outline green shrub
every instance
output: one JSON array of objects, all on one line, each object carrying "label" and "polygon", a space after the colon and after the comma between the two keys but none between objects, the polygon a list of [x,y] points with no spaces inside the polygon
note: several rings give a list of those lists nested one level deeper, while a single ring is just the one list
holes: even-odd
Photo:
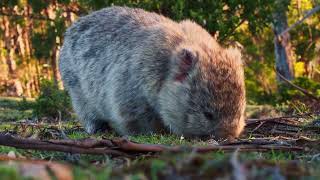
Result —
[{"label": "green shrub", "polygon": [[[305,96],[302,92],[291,86],[286,83],[281,83],[278,87],[279,97],[279,101],[282,102],[296,98],[300,98]],[[306,77],[297,77],[291,82],[298,86],[308,91],[312,94],[318,97],[320,97],[320,83],[314,81]]]},{"label": "green shrub", "polygon": [[274,73],[268,64],[264,64],[260,62],[256,61],[252,61],[246,68],[245,66],[245,78],[246,92],[247,100],[248,104],[276,104],[276,100],[275,96],[276,88],[275,83],[276,85],[275,77]]},{"label": "green shrub", "polygon": [[70,97],[68,95],[66,91],[62,90],[60,90],[56,84],[52,81],[47,80],[43,80],[41,83],[40,88],[40,94],[38,98],[36,100],[33,107],[33,112],[35,116],[40,117],[46,117],[57,118],[61,115],[62,120],[63,119],[67,119],[71,117],[71,114],[72,110]]}]

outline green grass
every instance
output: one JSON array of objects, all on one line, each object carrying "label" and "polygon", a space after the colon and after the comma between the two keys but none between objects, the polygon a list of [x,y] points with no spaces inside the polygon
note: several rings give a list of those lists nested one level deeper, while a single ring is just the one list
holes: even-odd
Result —
[{"label": "green grass", "polygon": [[[141,155],[135,159],[117,158],[113,158],[108,156],[86,155],[80,155],[77,159],[72,159],[70,155],[66,153],[42,151],[17,149],[10,147],[0,146],[0,154],[7,154],[12,151],[19,157],[26,157],[30,159],[36,159],[51,160],[61,162],[66,162],[72,165],[72,171],[75,179],[124,179],[160,179],[169,172],[178,177],[182,177],[192,175],[189,173],[202,173],[204,177],[211,177],[223,174],[230,170],[230,156],[233,154],[220,151],[204,154],[193,154],[187,151],[179,154],[173,153],[165,153],[154,157],[149,155]],[[15,132],[21,136],[26,137],[35,136],[39,138],[62,138],[54,136],[55,132],[51,127],[52,126],[64,131],[68,138],[73,139],[78,139],[91,137],[96,138],[111,138],[119,137],[114,133],[103,133],[92,135],[85,133],[82,128],[78,128],[80,122],[74,121],[61,122],[60,124],[54,123],[53,124],[47,123],[38,128],[25,127],[14,125],[10,122],[32,117],[32,112],[31,108],[34,101],[32,100],[23,101],[17,98],[0,98],[0,132]],[[320,169],[319,161],[310,162],[313,154],[306,154],[294,152],[267,151],[269,152],[251,152],[247,153],[243,152],[238,153],[240,162],[261,161],[265,161],[279,165],[287,162],[296,161],[307,165],[313,175],[317,175]],[[187,139],[171,134],[164,135],[157,134],[147,135],[127,136],[129,140],[139,143],[190,146],[201,146],[208,145],[208,141],[202,141],[198,139]],[[16,167],[7,166],[0,162],[0,179],[23,179],[17,171]],[[266,107],[256,106],[248,106],[247,112],[253,116],[258,116],[265,113],[274,112],[270,106]],[[266,173],[264,168],[257,167],[257,172],[261,173],[265,179],[269,177]],[[307,120],[307,124],[320,117],[314,117]]]},{"label": "green grass", "polygon": [[17,109],[31,109],[32,106],[35,101],[36,100],[32,98],[28,98],[12,97],[0,97],[0,107],[6,108]]},{"label": "green grass", "polygon": [[30,118],[32,117],[32,109],[31,111],[32,103],[35,101],[32,99],[27,99],[25,100],[21,98],[7,97],[0,97],[0,122],[13,121],[15,121]]},{"label": "green grass", "polygon": [[21,111],[7,108],[0,108],[0,122],[15,121],[18,119],[18,120],[27,119],[32,117],[32,111],[30,110]]},{"label": "green grass", "polygon": [[[7,154],[12,151],[13,152],[18,153],[18,150],[16,148],[12,147],[4,146],[0,146],[0,154]],[[23,150],[22,152],[24,152]]]},{"label": "green grass", "polygon": [[150,135],[145,135],[129,136],[129,140],[134,141],[140,143],[156,144],[171,145],[190,145],[190,142],[178,136],[169,134],[170,135],[165,135],[154,134]]}]

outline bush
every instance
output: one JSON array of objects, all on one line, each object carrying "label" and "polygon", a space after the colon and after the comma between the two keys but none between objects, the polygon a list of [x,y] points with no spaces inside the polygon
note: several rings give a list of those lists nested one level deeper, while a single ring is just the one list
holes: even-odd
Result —
[{"label": "bush", "polygon": [[276,86],[275,75],[272,69],[273,68],[270,68],[268,64],[264,64],[260,62],[256,61],[252,61],[245,69],[245,78],[246,92],[247,100],[248,104],[271,104],[275,105],[276,103],[275,93],[273,92],[276,92]]},{"label": "bush", "polygon": [[[298,98],[298,99],[304,97],[305,95],[300,91],[295,88],[294,88],[286,83],[281,83],[278,88],[279,96],[279,101],[282,102]],[[309,91],[311,93],[318,97],[320,97],[320,83],[318,83],[306,77],[298,77],[293,80],[293,82],[294,84]]]},{"label": "bush", "polygon": [[70,98],[66,91],[62,90],[60,90],[56,84],[52,81],[46,80],[42,80],[41,84],[40,85],[40,94],[38,98],[37,98],[33,107],[33,112],[35,116],[40,117],[46,117],[57,118],[61,115],[62,120],[63,119],[67,119],[71,117],[72,107]]}]

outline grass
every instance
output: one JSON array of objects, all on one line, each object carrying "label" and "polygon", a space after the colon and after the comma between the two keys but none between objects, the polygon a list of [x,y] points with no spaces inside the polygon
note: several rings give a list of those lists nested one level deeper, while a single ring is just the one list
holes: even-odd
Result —
[{"label": "grass", "polygon": [[22,98],[6,97],[1,97],[0,100],[0,122],[15,121],[25,119],[32,118],[32,112],[31,108],[32,104],[34,101],[33,99],[23,100]]},{"label": "grass", "polygon": [[[197,178],[228,177],[233,170],[230,164],[230,159],[233,153],[226,153],[221,151],[204,154],[181,153],[177,154],[166,153],[155,157],[148,155],[142,155],[134,159],[128,159],[120,157],[114,158],[106,156],[84,155],[70,155],[66,153],[37,151],[33,150],[23,150],[10,147],[0,146],[0,154],[7,154],[13,152],[19,157],[26,157],[30,159],[36,159],[51,160],[71,164],[74,179],[106,179],[110,178],[123,179],[160,179],[170,176],[179,178],[192,177]],[[84,132],[82,128],[79,128],[79,123],[74,121],[54,123],[45,123],[40,127],[35,128],[25,127],[10,123],[19,120],[32,118],[32,106],[33,100],[22,101],[16,98],[0,98],[0,132],[15,132],[21,136],[53,139],[60,138],[57,129],[64,131],[68,138],[72,139],[76,139],[92,137],[97,138],[113,138],[118,136],[114,133],[90,135]],[[250,170],[251,175],[255,173],[255,178],[260,177],[264,179],[272,178],[276,167],[280,169],[282,175],[290,174],[290,168],[297,168],[289,163],[292,162],[299,162],[301,164],[296,171],[302,174],[307,167],[309,174],[308,179],[317,179],[320,171],[320,167],[319,160],[310,160],[314,157],[314,153],[309,154],[290,152],[268,151],[270,152],[261,152],[239,153],[239,161],[248,164],[252,163]],[[166,135],[152,134],[154,135],[147,135],[129,136],[128,139],[140,143],[189,146],[192,145],[201,146],[210,144],[206,141],[185,139],[172,134]],[[20,175],[16,167],[11,167],[0,161],[0,179],[24,179]],[[267,107],[249,107],[247,111],[257,117],[260,113],[276,112]],[[263,166],[259,166],[254,163],[256,161],[263,162]]]}]

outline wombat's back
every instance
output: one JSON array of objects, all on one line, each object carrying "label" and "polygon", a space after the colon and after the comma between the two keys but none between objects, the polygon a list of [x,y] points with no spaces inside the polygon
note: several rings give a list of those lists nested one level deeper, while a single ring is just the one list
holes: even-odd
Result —
[{"label": "wombat's back", "polygon": [[[139,112],[136,106],[156,111],[149,107],[149,103],[155,103],[160,83],[168,73],[168,65],[171,54],[171,50],[177,45],[177,39],[181,39],[183,31],[178,28],[178,24],[160,15],[144,11],[140,9],[134,9],[123,7],[110,7],[92,13],[92,14],[82,17],[67,30],[60,56],[60,70],[65,87],[69,92],[72,98],[74,108],[81,120],[86,124],[95,124],[90,122],[97,119],[105,121],[107,119],[113,121],[115,125],[112,126],[119,131],[123,132],[122,124],[123,114],[128,113],[132,114]],[[151,119],[147,112],[143,118]],[[121,115],[118,114],[122,112],[126,112]],[[87,130],[91,132],[90,127]],[[132,113],[129,111],[136,111]]]},{"label": "wombat's back", "polygon": [[[70,27],[66,30],[63,51],[70,51],[70,55],[72,54],[72,59],[79,60],[93,57],[97,55],[103,50],[113,48],[111,47],[107,47],[115,43],[114,46],[118,46],[120,41],[121,46],[126,46],[128,51],[129,50],[135,47],[132,46],[137,46],[137,43],[141,44],[152,32],[152,26],[163,23],[175,23],[168,19],[157,14],[144,11],[140,9],[135,9],[124,7],[109,7],[80,18]],[[77,56],[81,56],[85,58],[77,58]]]},{"label": "wombat's back", "polygon": [[[75,81],[84,82],[88,80],[88,78],[98,77],[105,73],[111,72],[111,70],[115,64],[128,64],[130,60],[135,59],[127,56],[138,56],[141,49],[153,37],[152,34],[156,34],[152,27],[163,22],[170,23],[174,23],[163,17],[154,13],[146,12],[140,9],[133,9],[125,7],[109,7],[80,18],[70,27],[66,31],[63,45],[60,56],[60,68],[65,85],[68,89],[69,83],[72,87]],[[83,88],[88,87],[84,84]],[[81,76],[77,73],[81,72]]]}]

